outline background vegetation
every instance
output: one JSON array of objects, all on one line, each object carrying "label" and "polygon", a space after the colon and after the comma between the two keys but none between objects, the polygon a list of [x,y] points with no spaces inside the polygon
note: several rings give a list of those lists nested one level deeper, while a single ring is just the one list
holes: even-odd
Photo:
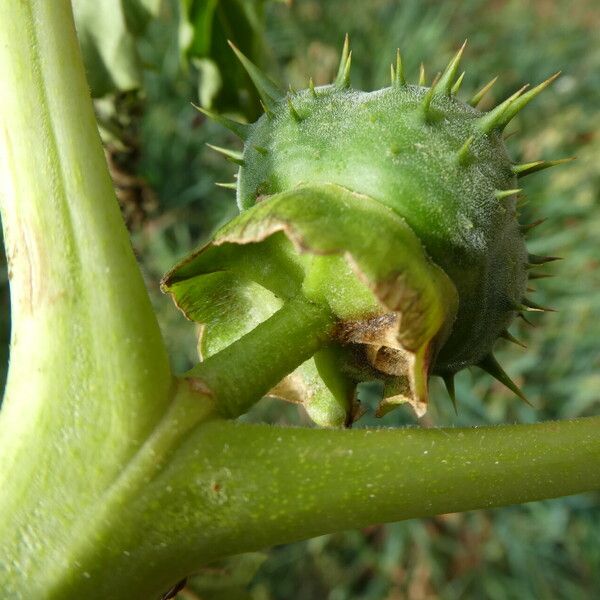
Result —
[{"label": "background vegetation", "polygon": [[[387,85],[389,66],[397,46],[402,49],[408,74],[415,80],[422,60],[431,79],[465,38],[469,39],[462,96],[466,98],[493,76],[501,75],[482,108],[487,108],[525,83],[537,83],[559,69],[564,75],[511,125],[508,144],[514,158],[526,161],[577,155],[576,162],[529,178],[522,212],[525,222],[548,216],[548,221],[534,230],[530,246],[535,253],[558,254],[566,259],[548,268],[557,277],[536,282],[536,301],[556,308],[560,312],[532,317],[535,329],[519,322],[512,331],[530,347],[524,351],[505,342],[500,354],[508,372],[516,377],[534,406],[529,407],[476,371],[457,376],[458,416],[437,381],[433,381],[432,406],[423,426],[523,422],[597,414],[600,410],[600,204],[600,138],[598,134],[600,86],[600,9],[594,0],[448,0],[339,0],[249,1],[139,0],[145,12],[124,11],[123,31],[107,26],[114,36],[126,37],[131,59],[118,65],[119,77],[110,72],[94,37],[82,39],[102,133],[118,196],[177,370],[187,368],[195,359],[194,329],[157,290],[161,275],[237,211],[232,192],[214,186],[215,182],[232,180],[235,168],[205,146],[206,142],[232,147],[238,142],[197,114],[189,102],[200,102],[253,119],[258,113],[257,99],[224,42],[231,38],[284,83],[301,89],[312,75],[317,85],[329,82],[334,72],[344,33],[350,32],[353,50],[353,85],[367,90]],[[253,555],[236,564],[236,597],[263,600],[370,600],[482,598],[499,599],[592,598],[600,596],[600,497],[595,494],[491,511],[479,511],[374,527],[361,531],[331,535],[271,550],[266,558]],[[184,598],[235,598],[219,575],[234,568],[231,564],[207,571],[180,595]],[[245,419],[310,425],[296,407],[265,399]],[[408,426],[417,424],[409,410],[401,409],[378,421],[368,414],[358,425]],[[0,298],[2,312],[0,352],[6,364],[9,326],[6,268]],[[361,396],[369,404],[368,386]]]}]

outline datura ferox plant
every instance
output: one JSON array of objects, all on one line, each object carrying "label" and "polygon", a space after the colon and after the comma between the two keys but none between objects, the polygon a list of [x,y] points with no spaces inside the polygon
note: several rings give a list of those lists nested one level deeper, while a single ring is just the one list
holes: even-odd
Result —
[{"label": "datura ferox plant", "polygon": [[429,87],[422,69],[418,84],[407,83],[399,50],[391,71],[391,85],[373,92],[354,91],[350,84],[351,52],[346,38],[337,75],[333,84],[285,93],[232,45],[260,94],[265,112],[254,124],[239,123],[200,108],[202,112],[230,129],[244,141],[243,152],[211,146],[239,166],[236,183],[222,185],[235,189],[241,214],[218,232],[212,242],[171,271],[162,284],[189,318],[202,324],[199,352],[205,360],[248,332],[298,296],[329,309],[336,321],[327,345],[275,386],[269,394],[302,403],[316,424],[334,426],[352,423],[361,413],[354,393],[358,382],[376,379],[384,381],[383,398],[377,412],[381,415],[402,403],[409,403],[419,417],[427,411],[429,375],[442,376],[454,403],[454,373],[475,364],[525,398],[494,358],[493,347],[499,337],[518,342],[507,330],[513,318],[526,312],[547,310],[525,296],[528,281],[544,274],[533,269],[556,258],[528,254],[523,237],[533,225],[518,222],[518,178],[564,161],[512,162],[502,135],[509,121],[557,77],[558,73],[528,92],[526,85],[488,113],[476,108],[495,78],[466,103],[457,96],[465,73],[458,74],[464,45]]},{"label": "datura ferox plant", "polygon": [[[399,55],[388,88],[368,93],[350,88],[350,54],[347,43],[334,84],[284,93],[239,54],[262,97],[266,113],[251,125],[209,114],[244,139],[243,152],[218,149],[240,166],[235,186],[241,214],[215,234],[211,242],[172,270],[161,284],[188,317],[201,324],[200,363],[184,374],[174,374],[115,197],[100,140],[68,0],[0,1],[0,204],[11,288],[11,349],[9,373],[0,416],[0,596],[13,599],[149,599],[173,596],[186,578],[213,560],[313,536],[382,522],[524,502],[600,489],[600,418],[491,427],[374,429],[349,426],[362,414],[355,387],[365,380],[384,382],[379,414],[408,402],[419,416],[426,410],[429,376],[443,376],[452,395],[452,375],[467,366],[478,365],[520,394],[493,357],[493,345],[518,314],[543,309],[525,296],[528,282],[550,258],[528,255],[522,236],[532,225],[517,222],[518,179],[557,162],[513,163],[504,146],[502,130],[553,78],[528,91],[522,89],[487,113],[475,108],[492,82],[466,103],[458,98],[461,50],[430,86],[407,84]],[[235,421],[266,394],[302,403],[315,422],[329,427],[279,427]]]}]

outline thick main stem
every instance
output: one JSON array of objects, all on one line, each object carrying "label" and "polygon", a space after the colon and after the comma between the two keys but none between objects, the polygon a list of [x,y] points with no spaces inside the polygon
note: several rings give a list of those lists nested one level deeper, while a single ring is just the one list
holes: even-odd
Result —
[{"label": "thick main stem", "polygon": [[108,486],[158,423],[169,404],[172,382],[166,352],[117,204],[101,146],[68,0],[0,1],[0,188],[2,217],[11,281],[12,327],[10,369],[0,420],[0,587],[8,596],[19,597],[8,581],[16,572],[32,573],[47,554],[64,545],[74,518]]}]

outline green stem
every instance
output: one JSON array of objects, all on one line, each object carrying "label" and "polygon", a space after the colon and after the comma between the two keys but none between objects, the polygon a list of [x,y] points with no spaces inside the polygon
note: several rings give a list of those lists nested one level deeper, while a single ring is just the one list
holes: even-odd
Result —
[{"label": "green stem", "polygon": [[11,281],[12,329],[10,369],[0,421],[0,586],[10,597],[20,597],[8,580],[18,572],[33,573],[53,549],[66,545],[72,523],[120,473],[161,419],[171,400],[172,380],[164,344],[118,208],[101,145],[68,0],[21,0],[0,2],[0,72],[3,76],[0,97],[0,190],[2,217]]},{"label": "green stem", "polygon": [[[78,577],[67,597],[104,598],[119,581],[127,581],[136,598],[152,598],[211,559],[351,528],[442,513],[501,506],[600,489],[600,416],[560,422],[461,429],[333,430],[284,428],[217,421],[206,423],[189,436],[172,456],[169,465],[148,485],[136,503],[130,505],[109,538],[103,540],[102,548],[81,565],[91,577]],[[124,559],[123,548],[130,553]]]},{"label": "green stem", "polygon": [[334,319],[328,307],[315,304],[300,296],[287,302],[272,316],[240,339],[198,365],[186,374],[187,377],[200,379],[215,395],[217,409],[222,416],[234,418],[244,413],[284,377],[313,355],[328,341]]}]

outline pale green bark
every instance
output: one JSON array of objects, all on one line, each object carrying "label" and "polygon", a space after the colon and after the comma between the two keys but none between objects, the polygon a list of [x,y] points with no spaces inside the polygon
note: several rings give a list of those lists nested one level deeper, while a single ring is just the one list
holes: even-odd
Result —
[{"label": "pale green bark", "polygon": [[3,224],[11,279],[12,326],[11,361],[0,426],[0,582],[8,571],[31,573],[53,549],[63,547],[78,516],[115,479],[161,418],[170,399],[171,379],[167,356],[114,195],[97,130],[68,0],[0,1],[0,187]]},{"label": "pale green bark", "polygon": [[349,431],[245,425],[219,421],[204,424],[188,437],[174,453],[168,466],[148,485],[140,497],[118,516],[112,531],[90,555],[79,557],[90,578],[78,577],[62,598],[105,598],[118,582],[127,581],[136,592],[122,597],[149,599],[154,591],[166,589],[210,559],[328,533],[377,523],[480,508],[489,508],[600,489],[600,417],[568,421],[537,424],[455,429],[353,430]]}]

